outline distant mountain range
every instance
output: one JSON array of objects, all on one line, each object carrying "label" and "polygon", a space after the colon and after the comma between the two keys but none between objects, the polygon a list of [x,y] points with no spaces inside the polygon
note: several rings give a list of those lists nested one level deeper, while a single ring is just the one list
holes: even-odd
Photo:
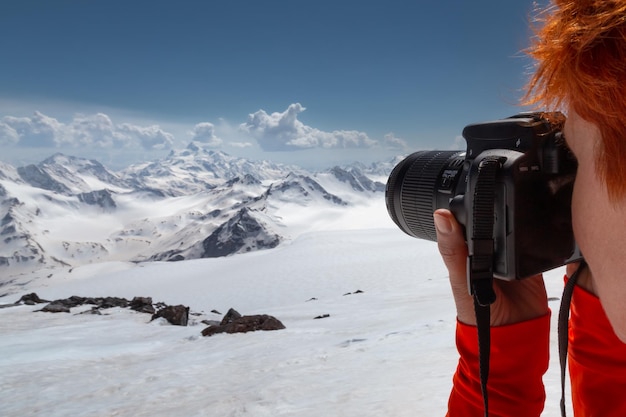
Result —
[{"label": "distant mountain range", "polygon": [[275,247],[315,228],[311,218],[329,218],[373,199],[384,199],[385,179],[397,160],[367,166],[359,164],[312,173],[297,167],[235,157],[222,152],[207,149],[193,141],[184,150],[172,151],[165,159],[131,166],[119,172],[110,171],[98,161],[56,154],[37,164],[20,167],[0,163],[0,285],[35,271],[50,270],[106,261],[170,261],[225,256]]}]

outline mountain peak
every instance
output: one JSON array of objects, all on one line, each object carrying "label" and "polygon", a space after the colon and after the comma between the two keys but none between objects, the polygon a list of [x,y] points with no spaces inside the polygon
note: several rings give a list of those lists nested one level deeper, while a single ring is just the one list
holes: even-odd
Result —
[{"label": "mountain peak", "polygon": [[201,257],[208,258],[226,256],[238,253],[243,253],[255,250],[273,248],[277,246],[281,241],[281,237],[269,230],[267,225],[255,217],[249,208],[245,207],[240,210],[230,219],[217,228],[213,233],[202,242],[204,252]]}]

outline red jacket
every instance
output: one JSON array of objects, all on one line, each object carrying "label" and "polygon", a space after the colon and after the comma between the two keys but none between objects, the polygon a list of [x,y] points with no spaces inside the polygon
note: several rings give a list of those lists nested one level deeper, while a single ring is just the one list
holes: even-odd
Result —
[{"label": "red jacket", "polygon": [[[569,354],[568,358],[574,417],[626,417],[626,345],[616,337],[597,297],[576,286],[572,299],[569,336]],[[550,314],[532,320],[505,326],[491,327],[491,355],[488,388],[490,417],[540,416],[544,406],[545,394],[542,378],[548,367]],[[458,323],[456,339],[460,357],[458,367],[453,379],[453,387],[449,400],[448,417],[484,417],[483,403],[478,374],[477,337],[476,327]]]}]

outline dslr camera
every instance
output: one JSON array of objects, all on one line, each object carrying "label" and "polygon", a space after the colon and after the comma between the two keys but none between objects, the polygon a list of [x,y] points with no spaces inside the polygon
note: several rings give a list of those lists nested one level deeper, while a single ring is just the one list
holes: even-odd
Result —
[{"label": "dslr camera", "polygon": [[441,208],[449,209],[464,228],[469,253],[487,252],[492,263],[490,267],[493,277],[505,280],[521,279],[579,260],[581,256],[574,239],[571,221],[571,199],[577,164],[565,143],[562,132],[565,116],[558,112],[546,113],[523,113],[500,120],[466,126],[462,132],[467,144],[466,151],[419,151],[408,156],[393,169],[386,186],[386,202],[389,215],[401,230],[413,237],[437,241],[432,212]]}]

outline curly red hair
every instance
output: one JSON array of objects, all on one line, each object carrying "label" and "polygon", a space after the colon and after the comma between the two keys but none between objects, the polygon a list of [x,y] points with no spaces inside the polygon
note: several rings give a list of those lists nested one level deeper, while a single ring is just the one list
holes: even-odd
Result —
[{"label": "curly red hair", "polygon": [[537,16],[539,25],[532,43],[526,52],[537,61],[535,72],[528,84],[524,104],[532,104],[550,108],[557,108],[564,104],[570,106],[584,119],[597,125],[602,135],[602,143],[597,148],[596,158],[598,174],[606,184],[609,195],[614,199],[626,198],[626,0],[553,0],[553,5]]}]

